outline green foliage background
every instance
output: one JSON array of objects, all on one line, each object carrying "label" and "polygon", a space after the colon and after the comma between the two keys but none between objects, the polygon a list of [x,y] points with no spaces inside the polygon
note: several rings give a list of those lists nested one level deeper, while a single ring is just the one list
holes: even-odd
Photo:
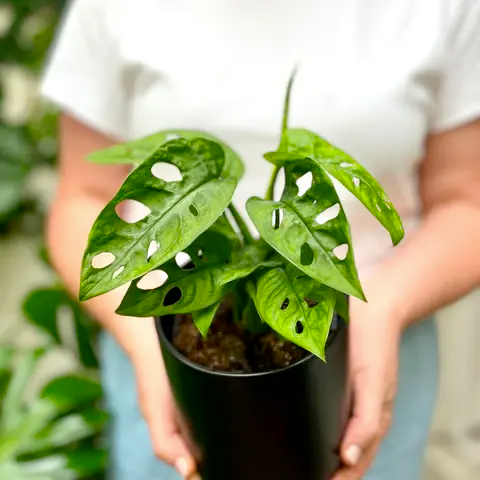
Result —
[{"label": "green foliage background", "polygon": [[[100,385],[95,341],[98,329],[60,285],[47,285],[29,293],[21,306],[26,320],[37,329],[43,341],[42,348],[22,348],[15,345],[0,344],[0,480],[68,480],[72,479],[99,480],[105,477],[106,453],[103,435],[108,415],[102,410],[102,393]],[[53,174],[57,152],[56,129],[57,113],[38,98],[37,87],[57,25],[67,2],[63,0],[0,0],[0,235],[37,235],[42,233],[46,210],[45,201],[38,197],[34,189],[29,188],[29,178],[44,169]],[[35,390],[31,391],[47,357],[55,349],[74,359],[78,369],[66,375],[57,376]],[[72,325],[70,338],[65,338],[61,328],[67,321]],[[15,107],[15,103],[23,105],[20,113]],[[42,258],[48,263],[44,251],[40,248]]]},{"label": "green foliage background", "polygon": [[[66,0],[0,0],[0,89],[0,232],[6,232],[16,228],[27,230],[32,228],[32,224],[41,225],[39,221],[24,222],[26,214],[30,219],[40,213],[38,202],[24,188],[25,182],[32,170],[41,166],[54,164],[56,154],[56,113],[39,100],[35,93],[37,83]],[[19,82],[28,89],[28,102],[25,113],[19,118],[11,118],[8,111]]]}]

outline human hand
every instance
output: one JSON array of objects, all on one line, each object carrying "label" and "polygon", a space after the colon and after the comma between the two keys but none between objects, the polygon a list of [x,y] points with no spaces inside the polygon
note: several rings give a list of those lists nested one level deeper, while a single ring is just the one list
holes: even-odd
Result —
[{"label": "human hand", "polygon": [[348,424],[341,446],[340,451],[344,466],[334,475],[333,480],[357,480],[362,478],[371,466],[382,440],[386,434],[391,422],[394,399],[396,394],[399,347],[401,335],[401,323],[394,317],[395,313],[390,312],[388,306],[383,304],[381,297],[376,298],[374,291],[369,294],[369,304],[356,299],[350,299],[350,324],[349,368],[350,386],[353,396],[353,415]]},{"label": "human hand", "polygon": [[154,451],[157,457],[175,467],[183,479],[199,480],[200,478],[196,472],[196,463],[180,430],[180,419],[170,387],[158,342],[153,320],[147,319],[136,320],[146,323],[136,331],[135,345],[137,346],[130,355],[135,369],[139,399],[139,405],[148,425]]}]

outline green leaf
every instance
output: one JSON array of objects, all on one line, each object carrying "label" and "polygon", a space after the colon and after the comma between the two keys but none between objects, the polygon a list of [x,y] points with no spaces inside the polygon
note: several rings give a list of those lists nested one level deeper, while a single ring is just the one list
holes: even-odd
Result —
[{"label": "green leaf", "polygon": [[[62,345],[62,340],[59,333],[58,324],[58,313],[60,308],[65,307],[69,309],[75,322],[76,338],[79,359],[83,365],[90,368],[94,368],[98,366],[98,361],[92,346],[93,337],[96,330],[95,326],[76,302],[72,300],[64,289],[59,287],[34,290],[25,299],[23,307],[26,318],[32,323],[48,333],[57,344]],[[77,354],[77,350],[73,353]]]},{"label": "green leaf", "polygon": [[98,380],[89,377],[89,376],[77,374],[71,374],[56,378],[46,385],[40,394],[40,398],[45,399],[57,406],[58,409],[66,411],[87,404],[98,401],[102,398],[102,389]]},{"label": "green leaf", "polygon": [[25,167],[19,164],[14,164],[7,162],[0,158],[0,216],[4,216],[15,209],[20,203],[22,196],[22,187],[26,172]]},{"label": "green leaf", "polygon": [[[215,222],[228,206],[234,193],[236,182],[235,178],[221,178],[224,161],[223,148],[211,141],[198,138],[187,141],[183,139],[169,142],[162,146],[146,161],[130,174],[114,199],[105,207],[92,228],[83,261],[80,299],[86,300],[114,289],[154,269],[170,259],[189,245]],[[150,213],[142,220],[132,224],[120,219],[115,210],[116,206],[126,199],[138,201],[150,209]],[[166,182],[154,176],[151,171],[156,163],[166,163],[178,167],[183,180]],[[92,261],[100,253],[114,254],[115,260],[105,268],[93,268]],[[148,258],[147,253],[153,241],[160,248]]]},{"label": "green leaf", "polygon": [[[317,281],[348,294],[364,299],[362,288],[359,280],[354,258],[349,225],[332,182],[326,174],[311,159],[306,159],[285,165],[285,188],[281,200],[276,202],[253,197],[247,201],[247,212],[264,240],[299,269]],[[310,172],[312,176],[312,185],[302,196],[298,195],[299,191],[297,180]],[[329,208],[332,213],[336,209],[337,215],[332,218],[323,216]],[[338,254],[338,248],[347,250],[345,258]],[[326,222],[323,218],[329,218]]]},{"label": "green leaf", "polygon": [[67,464],[68,469],[78,473],[78,478],[80,479],[91,476],[98,473],[104,472],[107,465],[107,455],[105,450],[88,448],[89,449],[76,450],[66,454]]},{"label": "green leaf", "polygon": [[13,353],[14,352],[13,347],[9,346],[5,346],[1,345],[0,348],[0,399],[3,399],[5,395],[7,387],[11,378],[11,372],[10,368],[12,363]]},{"label": "green leaf", "polygon": [[218,285],[216,281],[217,276],[223,271],[221,266],[201,266],[191,270],[185,270],[173,265],[164,265],[161,270],[168,274],[168,281],[159,288],[152,290],[143,290],[138,287],[138,282],[133,282],[129,288],[117,310],[118,314],[122,315],[140,317],[160,316],[183,313],[190,313],[207,307],[221,300],[227,291],[223,285]]},{"label": "green leaf", "polygon": [[[19,453],[23,455],[38,452],[55,449],[66,446],[70,444],[92,436],[101,430],[105,425],[108,419],[108,415],[104,412],[96,410],[86,411],[87,412],[75,413],[59,419],[51,424],[45,429],[39,432],[33,437],[30,438],[26,444],[22,446]],[[94,423],[90,420],[94,418]]]},{"label": "green leaf", "polygon": [[256,307],[263,321],[283,337],[304,348],[325,361],[325,346],[334,312],[335,300],[335,294],[334,290],[324,285],[319,284],[293,267],[289,266],[285,268],[275,268],[261,273],[258,278],[254,295]]},{"label": "green leaf", "polygon": [[[2,432],[0,439],[0,465],[20,452],[24,445],[27,445],[31,438],[40,431],[47,427],[48,423],[60,413],[58,409],[52,402],[45,400],[36,400],[18,419],[10,429]],[[2,416],[6,415],[3,411]]]},{"label": "green leaf", "polygon": [[349,306],[348,297],[341,292],[337,291],[336,292],[336,297],[335,310],[338,315],[345,321],[348,322],[349,320]]},{"label": "green leaf", "polygon": [[225,214],[223,214],[218,219],[207,231],[203,233],[203,245],[198,245],[205,250],[206,246],[215,244],[215,248],[211,249],[214,254],[218,255],[219,251],[227,253],[227,255],[223,254],[221,257],[225,260],[230,257],[232,250],[237,249],[241,246],[241,243],[237,233],[232,226]]},{"label": "green leaf", "polygon": [[[190,271],[189,267],[207,267],[223,265],[231,260],[235,248],[240,248],[240,241],[238,237],[224,213],[209,229],[202,234],[191,244],[184,251],[191,259],[191,265],[185,265],[182,270],[175,260],[171,260],[162,266],[160,270],[170,275],[170,281],[177,276],[182,275],[187,276]],[[119,308],[128,308],[132,307],[142,309],[136,302],[145,302],[145,308],[153,308],[158,294],[153,291],[142,291],[137,288],[138,282],[131,285],[122,303]],[[224,292],[223,288],[218,294],[220,300]],[[193,309],[185,313],[190,313],[194,311]],[[152,296],[152,301],[147,300]]]},{"label": "green leaf", "polygon": [[307,157],[291,153],[280,151],[273,152],[268,152],[264,154],[264,158],[268,161],[275,165],[279,167],[283,167],[287,163],[293,161],[301,160]]},{"label": "green leaf", "polygon": [[204,338],[206,338],[211,325],[214,319],[221,302],[220,301],[212,305],[203,309],[192,313],[193,322]]},{"label": "green leaf", "polygon": [[[365,206],[389,232],[394,245],[398,244],[404,236],[404,231],[400,217],[390,200],[380,185],[367,170],[349,155],[314,133],[303,129],[288,129],[284,135],[286,139],[283,149],[293,156],[312,158],[320,167],[337,180],[365,205]],[[279,155],[269,154],[269,160],[287,161],[287,157]]]},{"label": "green leaf", "polygon": [[194,269],[186,269],[179,267],[174,261],[162,266],[161,270],[168,276],[168,280],[160,287],[152,290],[143,290],[137,287],[139,282],[133,282],[116,312],[122,315],[141,317],[160,316],[175,314],[196,312],[219,302],[225,295],[229,288],[228,284],[237,280],[248,276],[258,268],[278,266],[280,262],[274,261],[261,261],[261,252],[265,250],[253,245],[245,248],[242,254],[230,264],[220,264],[212,262],[196,263]]},{"label": "green leaf", "polygon": [[14,371],[3,400],[2,413],[0,424],[0,430],[5,432],[10,430],[16,426],[21,421],[24,408],[24,392],[30,381],[34,370],[39,360],[41,359],[45,352],[42,348],[23,352],[20,357],[19,362]]},{"label": "green leaf", "polygon": [[6,370],[10,367],[14,351],[13,347],[6,345],[1,345],[0,348],[0,370]]},{"label": "green leaf", "polygon": [[244,166],[240,156],[227,145],[215,136],[202,131],[184,130],[169,130],[156,133],[147,137],[114,146],[107,149],[95,152],[87,158],[94,163],[107,164],[120,164],[124,163],[128,164],[139,165],[151,156],[159,147],[173,138],[179,137],[190,139],[199,137],[214,141],[222,146],[225,153],[225,162],[222,174],[228,177],[234,177],[239,179],[243,176]]},{"label": "green leaf", "polygon": [[17,480],[78,480],[92,477],[94,475],[103,474],[106,467],[107,460],[107,456],[105,451],[95,448],[88,447],[78,450],[50,455],[46,457],[24,462],[19,462],[15,464],[9,464],[5,471],[15,476],[11,477],[3,477],[4,470],[0,467],[0,478],[11,478]]},{"label": "green leaf", "polygon": [[138,282],[133,282],[116,312],[122,315],[140,317],[161,316],[194,312],[206,308],[219,301],[225,296],[229,288],[228,284],[234,281],[249,275],[258,268],[277,266],[279,262],[264,262],[257,264],[242,262],[238,264],[218,265],[208,265],[197,267],[193,270],[183,270],[179,267],[161,268],[168,274],[168,281],[160,287],[154,290],[142,290],[137,287]]},{"label": "green leaf", "polygon": [[[244,306],[241,319],[242,323],[245,327],[246,331],[253,334],[260,334],[267,333],[271,328],[263,321],[258,312],[255,303],[255,294],[249,295]],[[247,285],[254,285],[249,282]]]}]

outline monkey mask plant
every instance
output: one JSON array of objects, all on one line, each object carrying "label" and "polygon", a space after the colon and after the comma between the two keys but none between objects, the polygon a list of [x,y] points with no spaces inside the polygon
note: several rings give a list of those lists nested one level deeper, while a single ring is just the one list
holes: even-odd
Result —
[{"label": "monkey mask plant", "polygon": [[[343,322],[332,322],[338,316],[348,320],[348,295],[364,299],[354,259],[349,225],[331,178],[335,178],[355,195],[390,233],[394,245],[404,237],[400,217],[376,180],[354,159],[312,131],[288,128],[287,121],[293,75],[287,89],[281,138],[278,150],[264,155],[274,166],[265,198],[249,198],[245,210],[261,236],[255,240],[231,200],[244,169],[241,159],[231,148],[208,133],[189,131],[165,131],[93,154],[90,160],[101,163],[132,163],[135,167],[113,200],[104,208],[92,228],[83,261],[80,297],[84,301],[132,281],[117,312],[138,317],[156,316],[156,324],[170,385],[185,427],[185,434],[195,453],[203,480],[245,480],[281,479],[329,480],[340,464],[337,447],[348,417],[347,358],[348,332]],[[246,349],[256,354],[259,339],[261,353],[267,338],[275,359],[272,367],[262,357],[256,369],[221,368],[190,356],[212,351],[209,345],[232,326],[242,333]],[[188,313],[205,340],[194,330],[192,348],[182,349],[175,342],[187,317]],[[126,202],[140,204],[144,217],[135,221],[121,216],[121,208]],[[285,175],[285,187],[279,201],[273,198],[274,185],[282,168]],[[230,363],[236,350],[229,342],[224,356]],[[284,339],[315,355],[289,356],[292,351],[307,354]],[[280,343],[287,362],[277,364]],[[214,334],[207,335],[215,317]],[[325,361],[327,345],[329,362]]]},{"label": "monkey mask plant", "polygon": [[[244,221],[231,202],[243,169],[241,159],[231,148],[209,134],[193,131],[175,131],[163,132],[92,154],[90,160],[100,163],[132,163],[136,166],[113,199],[100,214],[91,231],[83,261],[80,298],[85,301],[133,280],[118,310],[120,314],[141,317],[159,317],[190,313],[202,335],[206,335],[222,300],[229,295],[234,299],[234,320],[254,330],[266,324],[281,336],[321,358],[325,359],[325,347],[334,311],[347,317],[347,295],[365,299],[355,264],[349,224],[332,181],[332,176],[357,197],[389,232],[395,245],[403,238],[403,229],[399,216],[388,197],[374,178],[355,160],[320,136],[305,129],[288,128],[287,122],[292,76],[286,94],[283,126],[278,150],[264,155],[273,165],[273,174],[265,198],[251,197],[246,204],[248,215],[260,234],[260,239],[253,239]],[[118,207],[127,200],[143,204],[146,216],[135,223],[128,223],[117,215]],[[273,200],[274,183],[281,168],[285,174],[285,186],[280,200]],[[153,274],[164,282],[154,289],[142,289],[142,281]],[[299,191],[299,184],[311,179],[311,186],[304,192]],[[183,256],[189,260],[187,266],[178,260]]]}]

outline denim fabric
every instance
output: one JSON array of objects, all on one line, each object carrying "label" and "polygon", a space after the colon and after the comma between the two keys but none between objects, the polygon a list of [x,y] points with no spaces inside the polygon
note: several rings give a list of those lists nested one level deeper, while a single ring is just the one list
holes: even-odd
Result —
[{"label": "denim fabric", "polygon": [[[406,331],[402,340],[399,379],[399,389],[396,401],[392,427],[382,446],[371,471],[365,476],[365,480],[420,480],[423,466],[423,456],[434,409],[437,390],[438,364],[436,327],[433,319],[428,319],[411,327]],[[139,412],[132,368],[127,358],[111,336],[104,334],[101,340],[101,351],[104,389],[106,394],[107,406],[112,414],[111,435],[111,480],[176,480],[180,478],[172,468],[155,459],[151,446],[146,425]]]}]

